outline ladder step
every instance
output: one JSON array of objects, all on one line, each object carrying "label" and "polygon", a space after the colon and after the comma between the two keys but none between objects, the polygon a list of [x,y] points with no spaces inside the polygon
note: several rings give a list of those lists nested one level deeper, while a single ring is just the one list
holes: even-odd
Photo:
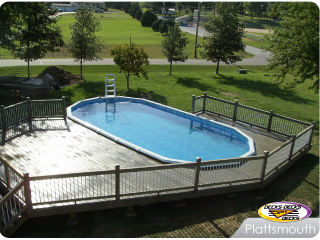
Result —
[{"label": "ladder step", "polygon": [[107,90],[107,92],[114,92],[114,90]]}]

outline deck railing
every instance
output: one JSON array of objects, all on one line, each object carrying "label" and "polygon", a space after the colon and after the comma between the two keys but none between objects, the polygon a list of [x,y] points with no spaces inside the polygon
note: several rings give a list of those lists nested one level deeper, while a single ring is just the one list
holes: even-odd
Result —
[{"label": "deck railing", "polygon": [[13,105],[7,107],[1,106],[0,117],[0,130],[2,134],[1,144],[4,144],[6,140],[8,130],[22,123],[27,122],[29,127],[29,131],[32,131],[32,122],[34,119],[49,118],[56,118],[62,117],[66,122],[66,112],[65,97],[62,97],[62,99],[36,100],[32,100],[28,97],[26,101]]},{"label": "deck railing", "polygon": [[204,95],[199,97],[193,96],[192,101],[192,113],[196,114],[199,113],[203,113],[207,112],[212,113],[231,119],[235,121],[241,122],[267,130],[269,132],[273,132],[285,135],[290,137],[294,134],[297,134],[304,130],[312,124],[290,118],[276,114],[272,110],[269,112],[262,110],[239,104],[238,101],[232,102],[221,99],[214,97],[208,96],[205,92]]},{"label": "deck railing", "polygon": [[70,203],[68,204],[78,204],[109,200],[114,202],[114,206],[121,200],[136,198],[143,199],[183,193],[193,197],[201,191],[207,190],[224,189],[230,187],[249,186],[260,186],[273,176],[288,163],[301,157],[300,151],[304,155],[310,148],[315,124],[310,124],[274,114],[272,111],[268,112],[215,98],[204,95],[200,97],[193,96],[193,113],[200,112],[210,112],[271,131],[290,136],[290,139],[281,146],[269,153],[267,152],[263,155],[240,158],[206,161],[202,161],[199,157],[195,163],[166,164],[157,166],[140,167],[122,170],[118,165],[112,170],[39,176],[24,175],[25,202],[29,209],[41,205]]},{"label": "deck railing", "polygon": [[[267,158],[266,155],[243,158],[217,160],[201,162],[201,158],[197,158],[197,162],[178,164],[171,164],[125,169],[121,169],[118,164],[114,170],[82,173],[77,173],[40,176],[30,177],[31,201],[33,206],[69,202],[80,202],[86,200],[93,200],[111,198],[114,200],[119,200],[124,197],[140,196],[139,197],[156,195],[173,192],[194,191],[209,187],[215,187],[250,182],[262,182],[264,175],[264,170]],[[215,170],[211,170],[212,166],[217,166]],[[243,162],[243,164],[238,163]]]}]

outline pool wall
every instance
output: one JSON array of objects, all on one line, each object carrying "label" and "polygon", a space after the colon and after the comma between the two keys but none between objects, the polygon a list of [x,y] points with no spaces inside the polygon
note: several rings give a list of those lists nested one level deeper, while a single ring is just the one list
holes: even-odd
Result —
[{"label": "pool wall", "polygon": [[108,138],[116,142],[126,146],[136,151],[166,163],[186,163],[186,161],[175,159],[168,158],[155,153],[124,140],[99,128],[72,115],[72,111],[73,111],[82,106],[95,103],[104,102],[110,103],[121,102],[125,102],[129,101],[131,102],[144,104],[173,114],[193,120],[201,124],[206,124],[214,127],[228,134],[232,135],[234,131],[237,132],[237,136],[243,141],[247,140],[250,150],[246,153],[239,157],[244,157],[251,156],[256,154],[255,147],[253,139],[237,129],[224,124],[220,123],[189,113],[167,106],[154,102],[144,99],[117,96],[116,98],[112,97],[98,97],[79,101],[75,103],[67,108],[67,114],[68,118]]}]

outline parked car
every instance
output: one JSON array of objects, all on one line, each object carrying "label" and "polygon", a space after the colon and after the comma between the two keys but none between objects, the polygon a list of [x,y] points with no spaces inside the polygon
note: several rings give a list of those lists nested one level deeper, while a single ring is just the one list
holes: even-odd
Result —
[{"label": "parked car", "polygon": [[95,13],[103,13],[105,11],[99,8],[95,8],[94,12],[95,10]]}]

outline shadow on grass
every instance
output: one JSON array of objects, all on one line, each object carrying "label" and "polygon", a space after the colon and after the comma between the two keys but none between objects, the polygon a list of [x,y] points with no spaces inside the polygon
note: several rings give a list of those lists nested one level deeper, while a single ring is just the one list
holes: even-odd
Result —
[{"label": "shadow on grass", "polygon": [[68,215],[61,215],[30,219],[20,227],[13,237],[114,237],[173,237],[177,238],[188,237],[231,237],[244,220],[251,217],[259,217],[258,213],[258,209],[262,206],[269,203],[280,201],[293,201],[304,204],[310,207],[313,211],[311,217],[316,217],[319,213],[319,200],[318,196],[319,192],[319,177],[316,172],[319,162],[318,157],[312,154],[307,154],[266,187],[265,189],[242,192],[235,194],[225,194],[184,200],[186,207],[177,207],[174,202],[157,203],[133,207],[138,216],[129,218],[125,216],[126,208],[111,209],[96,211],[78,213],[76,214],[79,224],[74,226],[67,226],[67,221]]},{"label": "shadow on grass", "polygon": [[308,104],[315,103],[315,101],[309,100],[301,97],[294,93],[294,91],[281,89],[278,84],[275,84],[262,81],[255,81],[247,79],[238,79],[240,78],[226,76],[222,74],[218,74],[217,76],[213,76],[214,79],[221,84],[227,85],[234,86],[244,91],[259,92],[264,96],[273,97],[279,98],[283,100],[292,102],[300,104]]},{"label": "shadow on grass", "polygon": [[212,91],[216,92],[216,89],[211,85],[204,83],[200,82],[201,79],[197,78],[187,77],[178,77],[172,76],[177,79],[177,84],[179,84],[186,87],[191,88],[196,88],[204,92],[207,91]]}]

